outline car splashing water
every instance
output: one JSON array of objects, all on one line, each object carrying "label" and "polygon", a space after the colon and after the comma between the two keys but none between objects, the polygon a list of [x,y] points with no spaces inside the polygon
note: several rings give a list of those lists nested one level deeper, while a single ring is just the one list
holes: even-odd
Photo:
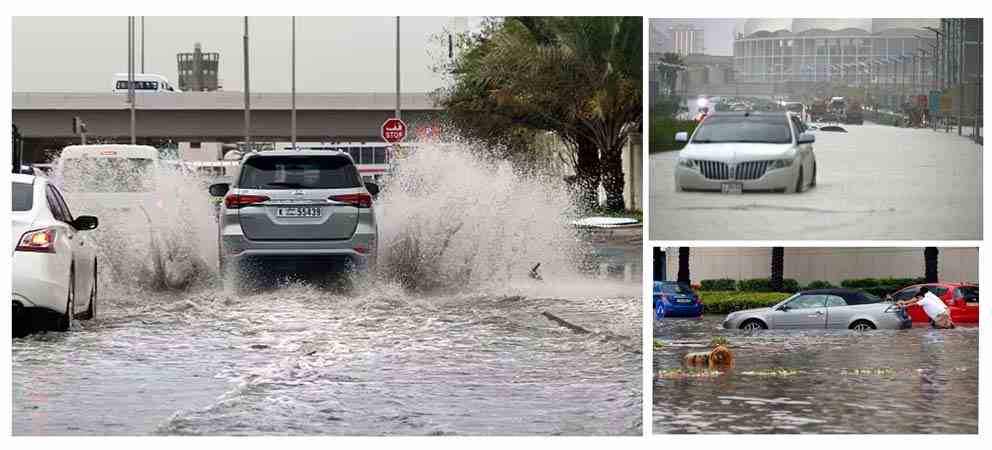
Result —
[{"label": "car splashing water", "polygon": [[[653,428],[655,433],[850,433],[859,434],[978,433],[978,326],[949,330],[937,330],[916,322],[910,330],[875,330],[861,333],[848,330],[764,330],[749,334],[739,330],[722,330],[722,316],[707,315],[700,319],[664,319],[655,323],[654,371]],[[735,367],[715,373],[683,366],[686,353],[708,350],[713,336],[725,336],[735,356]]]},{"label": "car splashing water", "polygon": [[116,290],[138,291],[155,290],[182,290],[214,279],[217,256],[216,225],[212,203],[206,188],[207,181],[183,170],[178,164],[163,163],[157,167],[150,163],[142,165],[108,164],[106,158],[60,159],[52,178],[63,191],[75,215],[96,215],[101,223],[96,230],[86,232],[89,239],[96,244],[100,273],[109,282],[101,284]]},{"label": "car splashing water", "polygon": [[[586,246],[567,225],[568,197],[554,183],[516,175],[506,166],[485,163],[456,151],[426,146],[400,164],[377,201],[380,232],[379,271],[342,292],[291,282],[246,296],[207,282],[172,291],[101,290],[101,312],[96,320],[74,322],[72,332],[39,334],[13,341],[13,434],[166,434],[225,435],[265,434],[376,435],[498,434],[637,435],[641,434],[641,309],[639,284],[581,274],[574,260],[589,257]],[[187,201],[209,206],[205,184],[196,187],[189,177],[175,176],[176,190]],[[190,236],[204,261],[217,251],[213,221],[203,235]],[[542,281],[527,276],[538,261]],[[101,258],[121,258],[123,252],[105,252]],[[114,224],[101,219],[104,232]]]},{"label": "car splashing water", "polygon": [[420,291],[439,289],[474,289],[486,286],[499,286],[528,278],[531,269],[540,264],[538,273],[548,282],[575,274],[578,267],[573,262],[582,249],[573,227],[569,226],[570,198],[562,183],[537,175],[524,175],[514,171],[509,163],[482,161],[461,145],[422,145],[413,154],[397,163],[392,178],[386,182],[380,198],[380,255],[383,275],[396,280],[408,289]]}]

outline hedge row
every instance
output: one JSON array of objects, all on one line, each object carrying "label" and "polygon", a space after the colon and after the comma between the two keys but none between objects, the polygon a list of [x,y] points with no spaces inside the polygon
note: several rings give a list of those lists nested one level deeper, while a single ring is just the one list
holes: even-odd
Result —
[{"label": "hedge row", "polygon": [[651,153],[664,151],[679,150],[684,147],[685,143],[675,142],[675,133],[684,131],[691,135],[697,124],[695,121],[683,121],[665,117],[652,119],[650,123],[649,146],[649,150]]},{"label": "hedge row", "polygon": [[[861,278],[844,280],[840,287],[862,290],[880,296],[890,293],[909,285],[925,283],[925,278]],[[700,288],[704,291],[730,291],[753,292],[772,292],[770,278],[738,280],[724,278],[722,279],[709,279],[700,281]],[[831,282],[819,280],[811,282],[805,286],[800,286],[795,279],[783,279],[782,292],[797,292],[805,290],[835,288]]]},{"label": "hedge row", "polygon": [[[747,279],[738,281],[731,279],[715,279],[701,280],[700,285],[701,289],[705,291],[730,291],[759,292],[773,292],[770,278],[759,278],[757,279]],[[785,292],[796,292],[800,290],[799,283],[794,279],[783,279],[782,288],[781,290]]]},{"label": "hedge row", "polygon": [[713,314],[724,314],[745,309],[756,308],[769,307],[787,298],[793,294],[782,292],[750,292],[728,291],[704,291],[699,293],[701,299],[703,303],[703,312]]}]

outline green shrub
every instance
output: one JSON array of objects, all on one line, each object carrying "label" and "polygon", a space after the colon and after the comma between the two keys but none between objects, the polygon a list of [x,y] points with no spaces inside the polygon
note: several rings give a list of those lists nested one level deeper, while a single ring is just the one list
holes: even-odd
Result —
[{"label": "green shrub", "polygon": [[723,278],[725,279],[710,279],[701,281],[701,289],[707,291],[731,291],[736,290],[736,281],[732,279]]},{"label": "green shrub", "polygon": [[650,152],[657,152],[673,150],[680,150],[686,143],[675,142],[675,133],[684,131],[691,135],[694,130],[697,123],[694,121],[684,121],[678,120],[668,117],[652,117],[650,126],[649,143],[649,148]]},{"label": "green shrub", "polygon": [[767,307],[771,306],[792,295],[791,293],[759,292],[717,291],[702,291],[699,294],[703,303],[704,313],[721,314],[727,314],[731,312],[745,309]]},{"label": "green shrub", "polygon": [[817,280],[809,283],[803,290],[826,289],[834,288],[835,286],[830,283],[831,282],[821,280]]},{"label": "green shrub", "polygon": [[[760,278],[756,279],[739,280],[737,284],[738,290],[746,292],[772,292],[771,283],[770,278]],[[798,281],[794,279],[783,279],[782,287],[782,291],[787,292],[798,292],[800,289]]]}]

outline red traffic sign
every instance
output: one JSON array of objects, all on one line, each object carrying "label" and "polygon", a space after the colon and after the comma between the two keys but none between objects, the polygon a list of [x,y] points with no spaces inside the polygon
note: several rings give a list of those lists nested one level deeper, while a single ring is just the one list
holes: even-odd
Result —
[{"label": "red traffic sign", "polygon": [[381,137],[387,142],[391,144],[403,141],[405,139],[407,132],[407,126],[400,118],[390,118],[384,122],[381,128]]}]

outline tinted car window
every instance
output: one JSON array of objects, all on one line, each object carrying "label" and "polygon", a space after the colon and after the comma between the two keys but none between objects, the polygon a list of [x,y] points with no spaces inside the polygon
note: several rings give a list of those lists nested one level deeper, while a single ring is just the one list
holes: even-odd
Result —
[{"label": "tinted car window", "polygon": [[46,198],[50,211],[55,219],[64,222],[68,223],[69,221],[67,213],[63,210],[52,186],[50,184],[46,189]]},{"label": "tinted car window", "polygon": [[792,143],[792,133],[785,115],[738,115],[720,116],[711,116],[704,120],[693,137],[693,143],[751,142],[756,143]]},{"label": "tinted car window", "polygon": [[883,302],[883,299],[870,293],[866,292],[854,292],[850,293],[846,293],[842,295],[849,305],[856,305],[878,303]]},{"label": "tinted car window", "polygon": [[807,309],[824,307],[826,299],[824,295],[803,295],[788,303],[788,306],[792,309]]},{"label": "tinted car window", "polygon": [[826,307],[832,307],[847,306],[848,302],[843,298],[833,295],[826,295]]},{"label": "tinted car window", "polygon": [[322,156],[302,155],[300,156],[274,156],[256,157],[248,159],[242,168],[238,187],[256,189],[333,189],[358,187],[362,186],[361,179],[356,167],[347,158],[338,156]]},{"label": "tinted car window", "polygon": [[30,211],[33,206],[33,184],[26,183],[12,182],[12,211]]},{"label": "tinted car window", "polygon": [[691,294],[692,292],[689,288],[683,285],[677,284],[666,283],[661,285],[661,292],[667,293],[682,294]]},{"label": "tinted car window", "polygon": [[931,286],[929,287],[931,292],[938,297],[942,297],[947,293],[948,289],[949,288],[937,286]]},{"label": "tinted car window", "polygon": [[918,288],[908,288],[903,290],[896,293],[892,298],[896,301],[904,301],[913,298],[918,291]]},{"label": "tinted car window", "polygon": [[977,303],[979,296],[979,290],[978,286],[967,286],[963,287],[960,287],[955,290],[955,298],[964,298],[968,302]]}]

